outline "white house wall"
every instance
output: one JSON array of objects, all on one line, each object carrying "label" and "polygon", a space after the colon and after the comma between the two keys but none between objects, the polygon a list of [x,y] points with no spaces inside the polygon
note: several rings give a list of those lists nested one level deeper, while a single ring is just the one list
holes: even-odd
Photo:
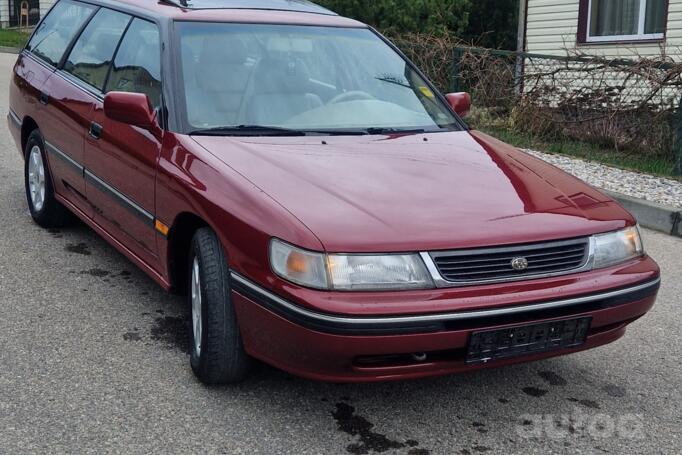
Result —
[{"label": "white house wall", "polygon": [[40,11],[41,19],[45,15],[55,2],[57,0],[40,0]]},{"label": "white house wall", "polygon": [[666,39],[664,43],[633,43],[577,45],[577,34],[579,14],[579,0],[528,0],[526,42],[526,52],[555,55],[567,55],[567,50],[573,52],[577,50],[585,54],[609,57],[632,57],[638,55],[650,57],[660,55],[662,51],[677,61],[682,62],[682,0],[670,0]]},{"label": "white house wall", "polygon": [[[9,24],[9,0],[0,0],[0,27],[7,27]],[[56,1],[57,0],[39,0],[40,16],[41,18],[45,15]],[[20,3],[22,0],[15,0],[15,3]]]}]

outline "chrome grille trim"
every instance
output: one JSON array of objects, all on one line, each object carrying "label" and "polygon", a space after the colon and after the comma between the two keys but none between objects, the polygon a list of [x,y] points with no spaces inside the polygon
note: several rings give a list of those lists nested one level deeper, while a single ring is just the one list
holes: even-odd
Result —
[{"label": "chrome grille trim", "polygon": [[[457,287],[520,281],[544,278],[584,272],[592,269],[593,265],[595,248],[595,240],[591,237],[522,245],[513,245],[506,247],[480,248],[431,252],[421,252],[420,254],[437,288]],[[575,267],[565,268],[555,271],[532,273],[534,266],[532,262],[529,268],[529,273],[490,279],[471,279],[451,280],[446,278],[447,270],[460,270],[462,274],[475,274],[476,270],[482,270],[488,267],[485,263],[501,262],[499,258],[493,259],[484,257],[488,254],[510,253],[510,261],[513,256],[536,251],[534,255],[539,257],[551,254],[559,257],[556,263],[548,267],[571,266],[580,256],[584,259]],[[454,258],[467,256],[476,258],[466,263],[452,262],[448,264],[443,263],[439,266],[436,262],[438,258]],[[565,255],[562,251],[544,254],[543,250],[560,247],[564,248],[575,244],[575,253],[570,250]],[[545,264],[548,260],[536,259]],[[581,253],[586,245],[587,253]]]}]

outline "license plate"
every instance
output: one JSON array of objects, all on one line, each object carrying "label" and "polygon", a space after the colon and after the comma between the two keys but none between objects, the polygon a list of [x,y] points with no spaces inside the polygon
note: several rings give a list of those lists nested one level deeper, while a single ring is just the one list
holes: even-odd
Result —
[{"label": "license plate", "polygon": [[570,348],[579,347],[585,343],[592,320],[591,316],[577,319],[563,320],[545,323],[513,327],[496,330],[476,332],[472,334],[466,358],[466,362],[470,364],[481,363]]}]

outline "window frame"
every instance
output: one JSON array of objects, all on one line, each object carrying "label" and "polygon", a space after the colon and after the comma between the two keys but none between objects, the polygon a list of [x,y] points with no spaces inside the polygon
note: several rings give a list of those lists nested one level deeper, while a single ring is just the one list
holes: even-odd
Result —
[{"label": "window frame", "polygon": [[646,11],[648,0],[640,0],[638,30],[639,34],[627,35],[591,36],[590,33],[592,17],[592,5],[594,0],[580,0],[579,9],[578,43],[590,45],[626,43],[651,42],[660,42],[665,40],[667,35],[669,6],[671,0],[665,0],[664,11],[664,29],[662,33],[644,33],[646,18]]}]

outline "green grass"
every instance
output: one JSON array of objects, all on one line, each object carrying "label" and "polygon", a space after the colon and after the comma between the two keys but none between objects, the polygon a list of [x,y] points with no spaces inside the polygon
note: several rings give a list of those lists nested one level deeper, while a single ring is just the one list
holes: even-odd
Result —
[{"label": "green grass", "polygon": [[481,127],[480,130],[501,140],[517,147],[531,149],[548,153],[564,155],[580,158],[605,164],[624,169],[637,171],[650,174],[668,177],[674,177],[674,163],[662,157],[631,153],[619,152],[609,148],[602,148],[597,145],[568,139],[550,140],[542,139],[526,133],[521,133],[498,127]]},{"label": "green grass", "polygon": [[24,46],[30,35],[29,33],[24,32],[16,30],[8,29],[0,29],[0,46],[18,48],[20,48]]}]

